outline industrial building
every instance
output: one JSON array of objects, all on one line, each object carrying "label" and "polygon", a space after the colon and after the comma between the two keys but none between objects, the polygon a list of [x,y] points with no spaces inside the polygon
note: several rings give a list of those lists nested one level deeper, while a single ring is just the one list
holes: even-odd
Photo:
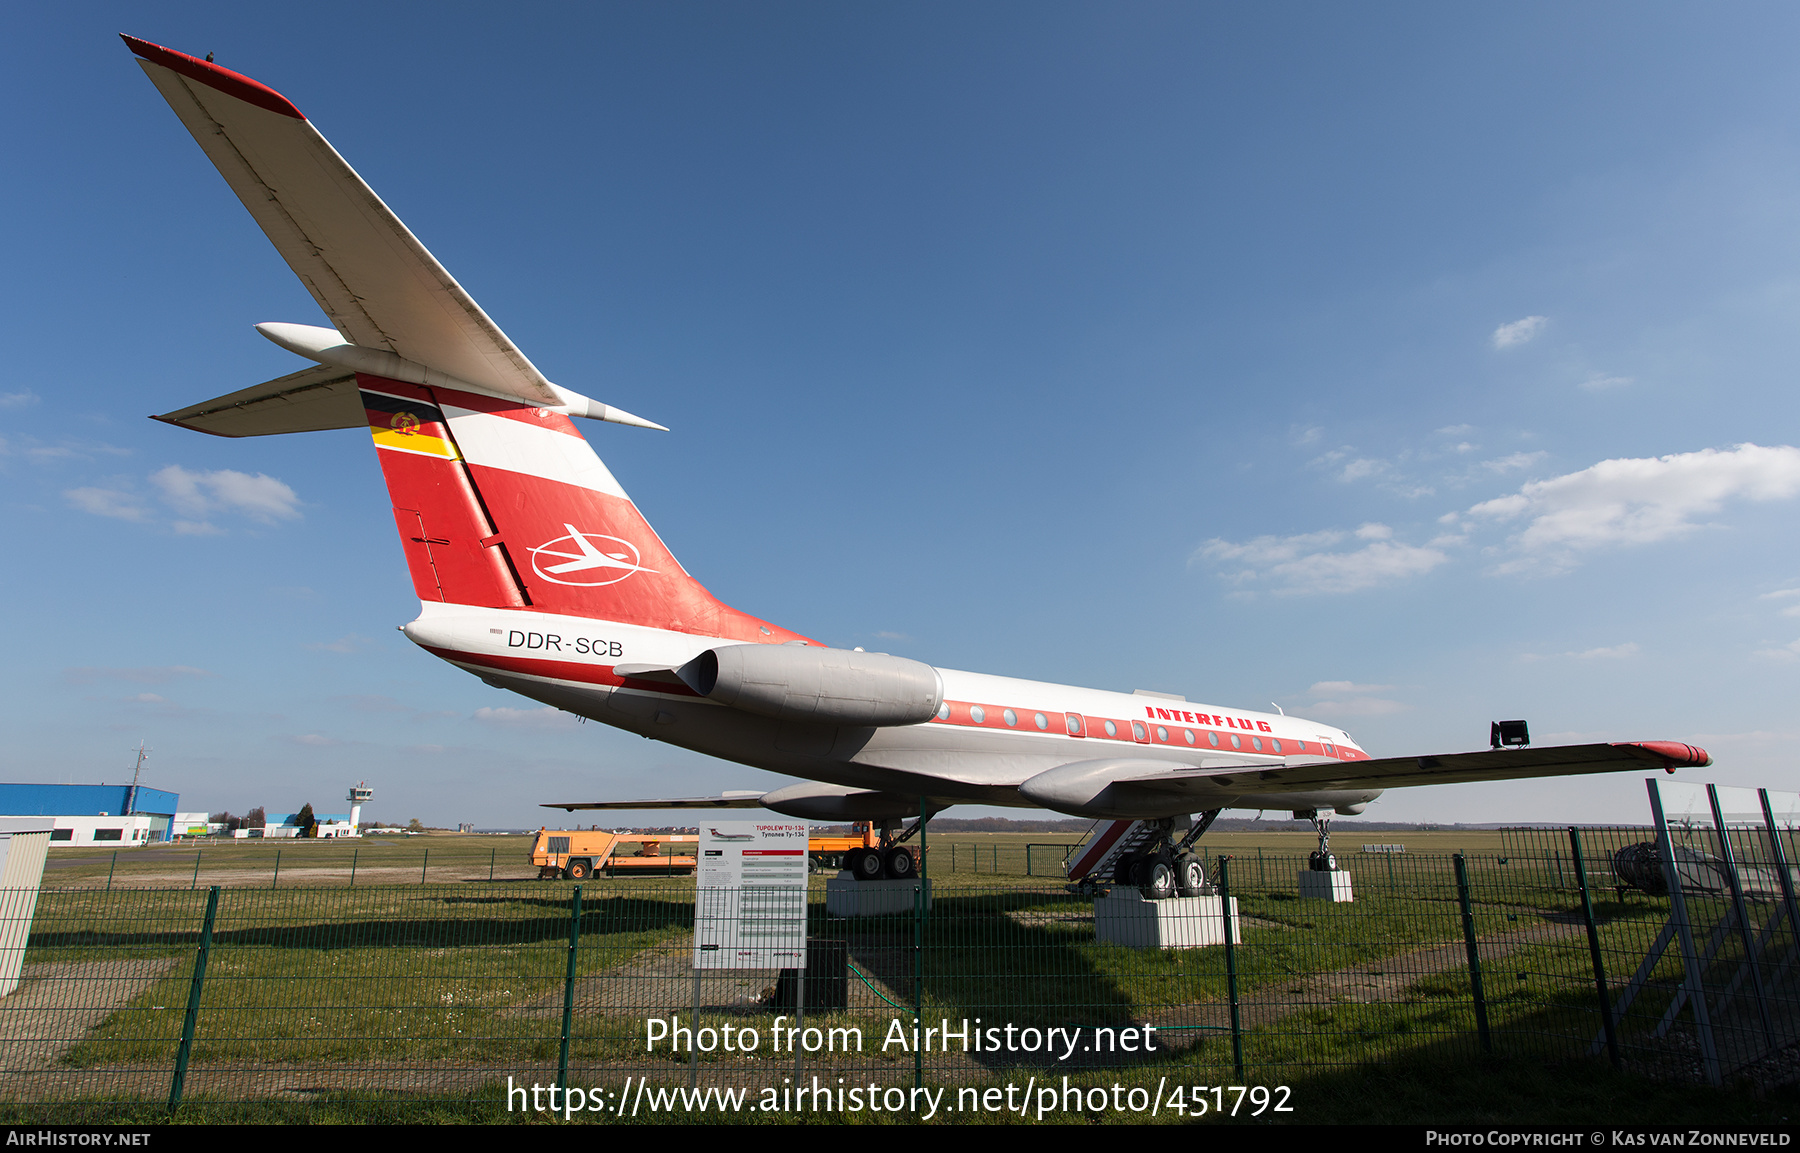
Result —
[{"label": "industrial building", "polygon": [[178,794],[139,785],[95,785],[0,783],[0,818],[48,818],[52,845],[97,845],[123,847],[156,843],[167,839],[178,807]]}]

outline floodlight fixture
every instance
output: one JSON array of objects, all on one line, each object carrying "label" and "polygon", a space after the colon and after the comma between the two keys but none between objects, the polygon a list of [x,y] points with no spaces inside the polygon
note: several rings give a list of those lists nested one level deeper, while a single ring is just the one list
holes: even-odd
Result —
[{"label": "floodlight fixture", "polygon": [[1495,749],[1530,746],[1530,739],[1526,720],[1492,721],[1490,735],[1491,747]]}]

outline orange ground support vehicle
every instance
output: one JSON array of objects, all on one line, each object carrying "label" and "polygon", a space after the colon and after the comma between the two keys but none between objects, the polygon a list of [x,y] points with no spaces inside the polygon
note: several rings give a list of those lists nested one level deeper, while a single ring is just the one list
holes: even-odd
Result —
[{"label": "orange ground support vehicle", "polygon": [[[864,880],[891,878],[907,879],[917,875],[918,857],[914,849],[904,846],[893,846],[883,849],[880,831],[873,823],[859,822],[852,825],[852,834],[847,836],[814,835],[809,838],[808,856],[811,870],[832,869],[848,869]],[[898,861],[896,856],[904,856],[906,860]]]},{"label": "orange ground support vehicle", "polygon": [[678,845],[697,846],[698,836],[693,834],[643,834],[588,830],[549,830],[542,827],[535,836],[528,860],[539,868],[539,879],[583,880],[603,870],[607,875],[638,875],[651,876],[686,875],[694,873],[698,859],[693,855],[671,855],[669,848]]}]

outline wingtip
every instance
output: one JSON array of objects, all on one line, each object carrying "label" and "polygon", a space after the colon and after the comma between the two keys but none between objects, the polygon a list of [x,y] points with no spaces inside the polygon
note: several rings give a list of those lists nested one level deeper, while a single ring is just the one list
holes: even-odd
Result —
[{"label": "wingtip", "polygon": [[141,59],[163,66],[185,77],[263,109],[301,120],[307,119],[288,99],[258,81],[205,60],[124,34],[120,34],[127,47]]},{"label": "wingtip", "polygon": [[1705,749],[1682,742],[1664,741],[1624,742],[1633,747],[1641,748],[1662,758],[1666,770],[1672,772],[1679,767],[1707,767],[1714,763]]}]

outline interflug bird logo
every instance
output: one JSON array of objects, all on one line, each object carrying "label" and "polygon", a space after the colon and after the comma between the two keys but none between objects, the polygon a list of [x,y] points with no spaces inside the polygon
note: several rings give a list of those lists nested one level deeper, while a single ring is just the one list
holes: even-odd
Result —
[{"label": "interflug bird logo", "polygon": [[[558,584],[586,587],[603,586],[619,582],[638,572],[658,573],[641,565],[641,556],[636,546],[623,539],[608,535],[582,532],[565,523],[568,534],[529,549],[534,571],[545,580]],[[568,579],[572,574],[592,573],[597,579]]]}]

